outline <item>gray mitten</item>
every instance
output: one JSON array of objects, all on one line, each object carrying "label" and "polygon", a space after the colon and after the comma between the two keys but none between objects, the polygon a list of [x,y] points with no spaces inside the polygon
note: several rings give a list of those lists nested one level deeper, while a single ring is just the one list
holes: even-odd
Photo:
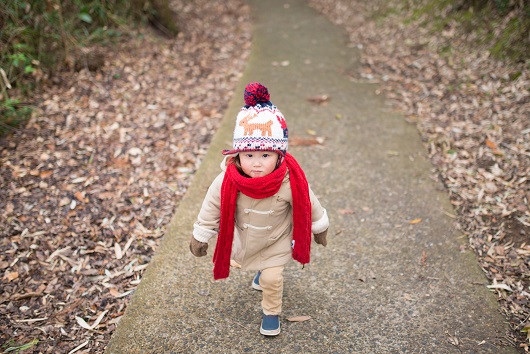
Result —
[{"label": "gray mitten", "polygon": [[190,250],[193,255],[197,257],[200,257],[208,255],[207,254],[208,243],[201,242],[197,240],[192,236],[190,243]]},{"label": "gray mitten", "polygon": [[325,247],[327,244],[327,230],[328,232],[327,228],[324,232],[317,234],[314,235],[314,239],[316,243],[321,245]]}]

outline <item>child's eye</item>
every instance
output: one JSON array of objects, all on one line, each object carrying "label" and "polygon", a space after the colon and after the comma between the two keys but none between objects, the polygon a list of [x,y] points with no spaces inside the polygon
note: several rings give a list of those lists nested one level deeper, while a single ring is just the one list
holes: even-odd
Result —
[{"label": "child's eye", "polygon": [[244,156],[251,158],[252,158],[253,155],[251,154],[247,154]]},{"label": "child's eye", "polygon": [[266,158],[270,156],[269,154],[263,154],[263,157]]}]

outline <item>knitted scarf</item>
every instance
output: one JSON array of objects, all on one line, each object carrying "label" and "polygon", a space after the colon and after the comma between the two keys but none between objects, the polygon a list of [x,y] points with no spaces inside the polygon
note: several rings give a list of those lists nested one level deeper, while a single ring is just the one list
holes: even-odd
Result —
[{"label": "knitted scarf", "polygon": [[279,191],[288,168],[292,195],[293,239],[292,257],[303,265],[310,262],[311,229],[311,207],[308,183],[303,171],[293,156],[286,152],[284,161],[276,170],[264,177],[250,178],[242,176],[233,163],[229,163],[221,186],[220,221],[220,227],[216,246],[213,257],[214,267],[214,279],[223,279],[229,276],[231,250],[234,234],[235,212],[238,194],[240,192],[254,199],[261,199],[270,197]]}]

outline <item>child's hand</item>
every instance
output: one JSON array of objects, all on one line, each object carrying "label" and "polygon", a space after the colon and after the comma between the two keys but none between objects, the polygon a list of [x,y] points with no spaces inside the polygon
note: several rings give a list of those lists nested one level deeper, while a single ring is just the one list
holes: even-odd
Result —
[{"label": "child's hand", "polygon": [[208,255],[207,254],[208,243],[201,242],[197,240],[192,236],[190,243],[190,250],[193,255],[197,257],[200,257]]},{"label": "child's hand", "polygon": [[314,239],[316,243],[324,246],[324,248],[327,244],[327,231],[329,230],[325,230],[324,232],[317,234],[314,235]]}]

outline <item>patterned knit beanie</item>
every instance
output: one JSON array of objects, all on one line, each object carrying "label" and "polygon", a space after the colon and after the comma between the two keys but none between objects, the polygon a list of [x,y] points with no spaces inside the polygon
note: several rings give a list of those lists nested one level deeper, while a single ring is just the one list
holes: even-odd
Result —
[{"label": "patterned knit beanie", "polygon": [[223,154],[227,155],[245,151],[272,151],[277,152],[284,156],[288,147],[288,131],[286,122],[282,114],[275,105],[270,102],[270,95],[266,87],[259,83],[254,82],[247,85],[244,92],[244,97],[245,105],[240,111],[237,116],[233,137],[233,146],[232,150],[224,150]]}]

